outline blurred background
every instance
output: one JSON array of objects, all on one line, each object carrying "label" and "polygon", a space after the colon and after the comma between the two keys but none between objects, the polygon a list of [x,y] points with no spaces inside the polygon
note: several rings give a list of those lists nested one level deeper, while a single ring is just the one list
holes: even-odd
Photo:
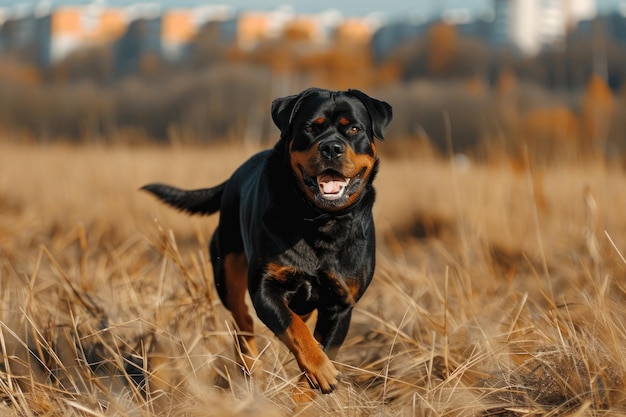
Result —
[{"label": "blurred background", "polygon": [[87,2],[58,0],[23,3],[0,0],[0,137],[17,142],[47,143],[57,141],[83,143],[249,143],[269,145],[278,138],[268,113],[272,98],[295,93],[311,85],[333,89],[358,88],[393,105],[394,115],[387,152],[405,154],[407,149],[463,152],[481,159],[528,152],[535,158],[600,156],[621,162],[626,151],[626,0],[601,0],[341,1],[293,2],[287,6],[278,1],[230,1],[228,5],[189,0],[148,3],[117,0]]}]

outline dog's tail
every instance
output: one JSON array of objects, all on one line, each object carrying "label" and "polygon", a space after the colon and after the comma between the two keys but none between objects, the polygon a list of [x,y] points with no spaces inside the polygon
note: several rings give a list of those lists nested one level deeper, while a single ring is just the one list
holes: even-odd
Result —
[{"label": "dog's tail", "polygon": [[184,212],[191,214],[209,215],[219,211],[222,197],[227,181],[212,188],[207,188],[192,190],[185,190],[159,183],[153,183],[145,185],[141,189],[149,192],[167,204]]}]

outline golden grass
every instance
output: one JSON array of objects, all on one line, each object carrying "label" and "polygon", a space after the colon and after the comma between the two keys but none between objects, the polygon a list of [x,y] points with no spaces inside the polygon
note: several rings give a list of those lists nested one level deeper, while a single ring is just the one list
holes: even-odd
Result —
[{"label": "golden grass", "polygon": [[206,246],[217,217],[186,217],[136,190],[147,182],[162,181],[188,188],[207,186],[223,181],[255,149],[170,147],[158,148],[23,146],[1,143],[0,152],[0,414],[17,416],[94,415],[336,416],[539,415],[610,415],[626,412],[626,355],[625,260],[621,257],[626,244],[626,176],[617,168],[595,163],[524,169],[509,164],[465,165],[431,159],[384,159],[377,183],[378,265],[374,283],[356,308],[349,336],[337,359],[344,376],[338,392],[296,405],[291,398],[298,380],[297,368],[287,350],[260,323],[256,325],[263,354],[250,373],[237,367],[231,319],[215,295]]}]

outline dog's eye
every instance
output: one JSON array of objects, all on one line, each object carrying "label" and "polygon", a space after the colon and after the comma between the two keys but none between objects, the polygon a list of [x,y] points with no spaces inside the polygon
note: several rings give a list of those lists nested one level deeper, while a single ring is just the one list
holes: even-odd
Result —
[{"label": "dog's eye", "polygon": [[312,133],[314,129],[313,130],[313,126],[309,125],[308,125],[306,126],[305,126],[304,130],[309,133]]},{"label": "dog's eye", "polygon": [[348,134],[353,135],[357,134],[360,130],[358,127],[354,126],[348,130]]}]

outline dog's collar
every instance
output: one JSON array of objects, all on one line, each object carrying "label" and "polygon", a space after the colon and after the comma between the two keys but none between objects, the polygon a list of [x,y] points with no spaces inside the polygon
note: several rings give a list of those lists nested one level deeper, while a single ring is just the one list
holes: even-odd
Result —
[{"label": "dog's collar", "polygon": [[317,215],[311,216],[305,216],[301,219],[307,222],[314,222],[322,220],[326,220],[330,218],[331,217],[329,213],[323,212],[320,211]]},{"label": "dog's collar", "polygon": [[313,223],[322,221],[333,220],[340,220],[354,217],[354,211],[359,208],[363,198],[361,195],[358,200],[348,207],[342,209],[337,211],[325,211],[318,208],[308,199],[304,199],[304,202],[307,206],[307,212],[300,218],[305,222]]}]

